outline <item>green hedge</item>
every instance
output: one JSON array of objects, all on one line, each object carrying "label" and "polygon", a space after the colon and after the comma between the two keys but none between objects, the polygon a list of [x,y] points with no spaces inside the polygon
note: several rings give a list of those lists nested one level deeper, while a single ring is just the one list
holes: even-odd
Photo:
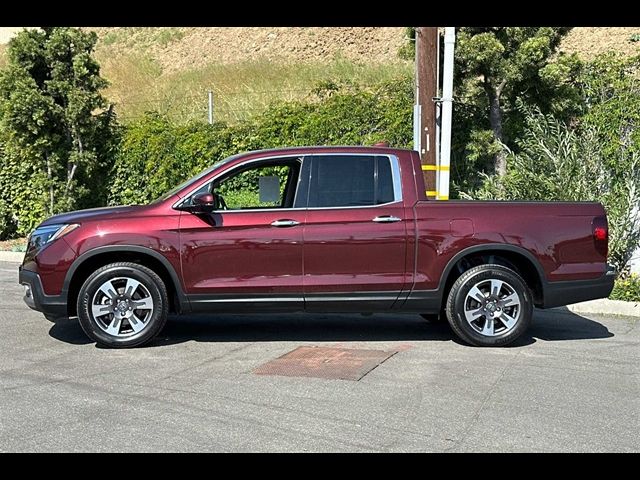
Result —
[{"label": "green hedge", "polygon": [[610,299],[634,302],[640,302],[640,275],[632,274],[625,278],[616,280],[613,290],[609,297]]},{"label": "green hedge", "polygon": [[219,159],[232,154],[228,129],[222,125],[194,124],[178,125],[155,113],[149,113],[141,120],[130,125],[124,131],[121,144],[111,173],[109,199],[109,204],[137,204],[149,202]]}]

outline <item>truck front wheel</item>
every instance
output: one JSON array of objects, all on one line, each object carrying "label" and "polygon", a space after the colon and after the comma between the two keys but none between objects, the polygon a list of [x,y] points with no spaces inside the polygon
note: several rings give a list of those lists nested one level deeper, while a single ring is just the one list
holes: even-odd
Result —
[{"label": "truck front wheel", "polygon": [[530,290],[520,275],[511,269],[494,263],[475,267],[465,272],[454,282],[447,298],[446,311],[448,320],[453,330],[463,341],[476,346],[502,346],[512,343],[528,329],[532,320],[533,306],[532,296]]},{"label": "truck front wheel", "polygon": [[166,288],[162,280],[153,270],[138,264],[126,262],[120,262],[104,266],[88,277],[79,293],[77,307],[78,315],[81,327],[91,339],[102,345],[114,348],[123,348],[139,346],[150,341],[161,331],[167,319],[169,302]]}]

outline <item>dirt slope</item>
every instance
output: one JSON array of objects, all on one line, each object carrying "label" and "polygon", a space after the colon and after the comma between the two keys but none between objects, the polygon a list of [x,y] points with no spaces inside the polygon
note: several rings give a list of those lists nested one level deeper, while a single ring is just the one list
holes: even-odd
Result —
[{"label": "dirt slope", "polygon": [[[99,34],[98,52],[114,55],[140,53],[148,55],[161,66],[163,74],[200,68],[205,64],[229,64],[260,59],[291,62],[317,61],[339,57],[358,62],[383,62],[396,60],[398,49],[407,41],[403,27],[188,27],[174,28],[146,27],[88,27]],[[576,27],[561,44],[561,51],[574,52],[587,59],[605,51],[614,50],[629,55],[640,55],[640,27]],[[21,27],[0,27],[0,44],[5,44]]]},{"label": "dirt slope", "polygon": [[562,42],[560,50],[566,52],[570,53],[577,52],[582,59],[591,59],[597,55],[609,51],[616,51],[628,56],[640,55],[640,27],[577,27],[572,30]]},{"label": "dirt slope", "polygon": [[245,28],[229,27],[192,27],[167,29],[149,28],[121,28],[115,29],[95,28],[101,39],[99,50],[111,49],[119,53],[129,53],[133,50],[143,50],[161,65],[163,73],[171,73],[200,67],[204,64],[228,64],[259,59],[293,62],[299,62],[332,59],[338,56],[358,62],[382,62],[397,59],[397,51],[406,40],[404,28],[392,27],[250,27]]}]

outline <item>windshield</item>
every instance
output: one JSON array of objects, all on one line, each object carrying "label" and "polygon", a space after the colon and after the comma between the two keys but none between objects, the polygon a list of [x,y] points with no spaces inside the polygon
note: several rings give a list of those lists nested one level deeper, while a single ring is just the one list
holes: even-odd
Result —
[{"label": "windshield", "polygon": [[187,187],[191,184],[197,184],[198,181],[205,177],[214,170],[239,157],[241,154],[236,155],[232,156],[218,162],[203,171],[197,175],[186,180],[176,187],[162,195],[162,196],[153,201],[152,203],[162,202],[168,199]]}]

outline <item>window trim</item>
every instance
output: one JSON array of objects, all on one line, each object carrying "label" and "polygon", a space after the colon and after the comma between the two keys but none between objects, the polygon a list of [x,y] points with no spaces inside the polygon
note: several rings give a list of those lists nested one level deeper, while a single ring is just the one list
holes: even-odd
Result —
[{"label": "window trim", "polygon": [[[323,207],[307,207],[307,210],[351,209],[356,208],[370,208],[395,204],[403,201],[401,184],[400,165],[397,156],[389,154],[363,153],[352,153],[346,152],[344,153],[330,153],[312,154],[308,156],[312,161],[311,174],[313,171],[313,166],[316,157],[338,156],[343,157],[352,156],[372,157],[374,160],[374,201],[377,201],[378,189],[378,171],[380,158],[387,158],[390,164],[392,180],[393,196],[393,201],[378,204],[366,205],[335,206]],[[313,182],[309,182],[308,199]]]},{"label": "window trim", "polygon": [[[282,208],[263,208],[232,210],[216,210],[211,213],[221,214],[257,212],[297,211],[306,210],[339,210],[371,208],[378,208],[393,205],[397,203],[401,203],[403,199],[401,180],[401,168],[398,156],[391,154],[365,153],[336,152],[334,153],[315,153],[303,154],[277,155],[250,159],[240,163],[201,183],[191,190],[183,197],[174,203],[171,208],[176,209],[204,185],[215,181],[222,176],[236,169],[249,164],[259,162],[277,159],[302,159],[302,166],[306,160],[311,161],[312,157],[341,156],[353,156],[386,157],[390,160],[394,195],[394,200],[383,204],[354,206],[312,207]],[[300,193],[296,190],[295,198]],[[302,174],[303,166],[300,171]],[[311,185],[309,182],[309,189]]]},{"label": "window trim", "polygon": [[[233,174],[233,172],[253,163],[257,163],[272,160],[288,160],[292,159],[297,160],[301,160],[300,172],[302,172],[302,165],[304,161],[304,155],[300,154],[295,155],[289,154],[291,155],[277,155],[252,159],[239,163],[204,182],[200,183],[172,205],[172,208],[179,210],[179,207],[194,195],[199,190],[204,186],[215,182],[215,181],[228,174]],[[227,213],[236,212],[243,212],[254,211],[293,210],[293,208],[255,208],[251,209],[223,210],[216,210],[211,213],[219,213],[223,212]]]}]

